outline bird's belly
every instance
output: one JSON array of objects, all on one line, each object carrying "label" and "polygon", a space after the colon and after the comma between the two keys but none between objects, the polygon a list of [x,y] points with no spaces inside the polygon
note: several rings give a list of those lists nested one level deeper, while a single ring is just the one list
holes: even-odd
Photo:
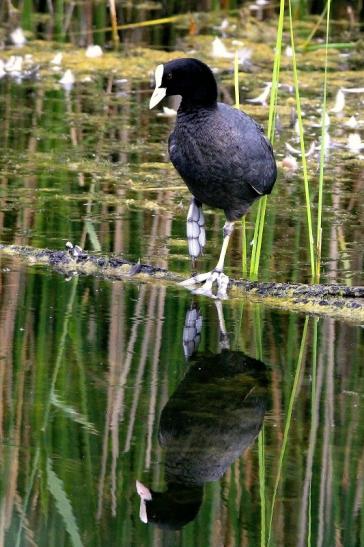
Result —
[{"label": "bird's belly", "polygon": [[248,183],[244,182],[240,172],[238,176],[229,170],[229,166],[221,164],[220,158],[216,155],[211,155],[207,160],[205,151],[204,156],[196,146],[188,155],[182,152],[175,154],[173,148],[170,152],[171,160],[180,175],[195,198],[203,204],[207,206],[224,210],[226,215],[229,220],[235,220],[244,215],[249,207],[259,196]]},{"label": "bird's belly", "polygon": [[177,145],[173,145],[170,149],[170,155],[172,163],[186,184],[190,191],[198,200],[207,205],[223,209],[226,198],[226,185],[227,187],[226,173],[221,173],[221,168],[216,161],[216,159],[212,154],[208,154],[197,146],[191,146],[186,149],[186,145],[177,149]]}]

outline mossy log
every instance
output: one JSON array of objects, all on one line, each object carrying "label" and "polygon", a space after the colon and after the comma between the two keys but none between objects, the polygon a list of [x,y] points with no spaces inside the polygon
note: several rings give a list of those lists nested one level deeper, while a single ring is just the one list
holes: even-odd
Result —
[{"label": "mossy log", "polygon": [[[244,299],[254,302],[262,302],[272,307],[277,307],[290,311],[297,311],[312,314],[343,318],[356,322],[364,322],[364,286],[352,287],[334,284],[328,285],[316,285],[263,282],[256,282],[230,279],[229,288],[229,298],[233,301]],[[105,256],[93,255],[83,251],[76,258],[68,250],[58,251],[21,246],[0,244],[0,252],[4,255],[19,257],[31,264],[47,265],[62,274],[71,275],[79,274],[100,276],[107,279],[135,279],[174,283],[180,282],[184,279],[180,274],[146,264],[132,263],[119,256]]]}]

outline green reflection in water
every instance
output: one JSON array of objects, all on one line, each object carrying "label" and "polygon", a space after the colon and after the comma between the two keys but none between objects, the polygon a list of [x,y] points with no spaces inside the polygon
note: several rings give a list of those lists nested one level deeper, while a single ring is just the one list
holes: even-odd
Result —
[{"label": "green reflection in water", "polygon": [[[201,504],[194,519],[176,532],[139,521],[140,501],[134,485],[137,479],[157,493],[166,491],[173,459],[165,425],[162,446],[160,418],[163,408],[185,409],[170,422],[187,450],[193,420],[210,420],[212,409],[202,398],[208,396],[218,412],[221,388],[225,394],[239,393],[239,381],[230,384],[220,357],[222,340],[214,302],[198,300],[203,319],[200,344],[191,363],[185,362],[182,340],[186,313],[190,308],[190,296],[183,291],[133,283],[111,283],[83,278],[67,281],[58,275],[25,270],[15,261],[2,262],[1,305],[0,309],[2,422],[1,461],[1,532],[7,545],[14,545],[20,532],[20,546],[32,540],[38,545],[77,544],[78,536],[84,545],[163,545],[165,541],[178,545],[213,545],[219,543],[261,545],[261,492],[258,444],[255,440],[241,456],[237,448],[235,461],[225,466],[215,449],[207,459],[203,446],[229,446],[228,431],[240,442],[234,423],[244,428],[245,415],[240,412],[250,397],[256,402],[260,390],[241,388],[241,406],[231,407],[237,421],[226,418],[226,430],[219,428],[209,442],[206,429],[200,444],[192,441],[191,463],[195,451],[202,473],[220,462],[222,477],[204,484]],[[364,386],[362,328],[327,319],[308,325],[294,405],[274,508],[271,539],[275,545],[303,545],[310,529],[311,545],[330,544],[340,531],[343,545],[356,545],[362,532],[363,407],[360,403]],[[283,437],[305,318],[245,305],[242,316],[240,308],[226,302],[224,312],[232,353],[257,358],[256,315],[260,312],[261,351],[269,379],[264,426],[265,502],[269,516]],[[209,367],[221,376],[219,392],[209,379],[205,395],[199,395],[193,374],[202,375]],[[314,355],[317,359],[316,372],[310,368]],[[185,468],[191,478],[192,463]]]}]

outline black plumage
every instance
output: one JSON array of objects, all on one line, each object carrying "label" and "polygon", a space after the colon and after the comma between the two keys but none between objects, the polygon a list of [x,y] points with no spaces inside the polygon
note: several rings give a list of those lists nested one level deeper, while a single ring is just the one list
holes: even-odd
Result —
[{"label": "black plumage", "polygon": [[265,364],[241,352],[224,350],[219,354],[197,354],[191,358],[191,365],[184,378],[168,401],[161,414],[159,428],[159,441],[165,452],[164,465],[167,490],[163,492],[151,491],[146,503],[146,521],[166,528],[179,529],[192,520],[197,514],[203,499],[204,483],[219,480],[229,467],[254,441],[261,429],[268,400],[269,374]]},{"label": "black plumage", "polygon": [[228,220],[233,221],[242,217],[254,201],[264,194],[270,194],[276,178],[276,168],[271,146],[262,129],[251,117],[223,103],[215,103],[214,107],[191,109],[179,108],[176,126],[169,139],[169,153],[172,162],[191,192],[198,201],[211,207],[223,209]]}]

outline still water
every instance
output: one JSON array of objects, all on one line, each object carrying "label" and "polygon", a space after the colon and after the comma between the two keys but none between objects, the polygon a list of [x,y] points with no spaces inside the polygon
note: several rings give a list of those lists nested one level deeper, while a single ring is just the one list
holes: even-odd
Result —
[{"label": "still water", "polygon": [[[68,281],[54,273],[24,269],[20,263],[2,260],[1,291],[1,533],[6,545],[262,545],[270,540],[273,545],[305,545],[309,536],[313,545],[334,545],[338,535],[343,545],[359,545],[363,540],[363,398],[364,388],[362,328],[329,319],[314,319],[245,304],[224,304],[225,335],[221,330],[217,307],[208,299],[195,299],[180,289],[141,284],[75,278]],[[141,500],[136,489],[136,480],[146,487]]]},{"label": "still water", "polygon": [[[25,266],[20,260],[0,257],[0,543],[9,546],[204,546],[301,546],[364,545],[364,405],[363,330],[361,325],[280,311],[247,302],[224,302],[221,309],[212,300],[194,297],[182,288],[132,280],[112,282],[100,278],[66,277],[45,268]],[[114,253],[186,274],[190,271],[185,240],[185,218],[190,196],[166,158],[166,142],[174,120],[147,110],[154,61],[143,75],[123,77],[123,72],[94,71],[90,80],[80,75],[73,89],[64,91],[54,76],[45,73],[37,80],[6,78],[0,79],[0,242],[62,249],[68,239],[93,253]],[[351,116],[363,116],[363,95],[347,94],[345,111],[331,115],[330,134],[332,145],[327,152],[323,232],[323,281],[363,284],[363,158],[348,146],[348,135],[361,132],[345,125]],[[301,171],[282,171],[269,204],[260,279],[280,281],[309,280],[305,210]],[[313,69],[319,58],[315,52],[301,63],[307,142],[320,141],[320,81]],[[247,101],[261,92],[270,75],[271,63],[258,49],[253,51],[251,69],[242,75],[241,98],[244,109],[266,125],[268,108]],[[284,62],[275,148],[280,165],[287,152],[285,142],[299,148],[291,118],[292,84],[287,58]],[[331,57],[330,107],[340,86],[358,87],[362,78],[349,54]],[[197,267],[201,272],[215,265],[221,242],[222,214],[207,209],[208,247]],[[241,276],[241,228],[237,226],[226,266],[234,277]],[[218,75],[223,100],[233,103],[231,61]],[[208,35],[177,44],[187,54],[199,47],[206,61],[212,63],[206,52]],[[317,156],[309,157],[313,204],[317,201]],[[248,242],[252,239],[255,210],[247,218]]]}]

